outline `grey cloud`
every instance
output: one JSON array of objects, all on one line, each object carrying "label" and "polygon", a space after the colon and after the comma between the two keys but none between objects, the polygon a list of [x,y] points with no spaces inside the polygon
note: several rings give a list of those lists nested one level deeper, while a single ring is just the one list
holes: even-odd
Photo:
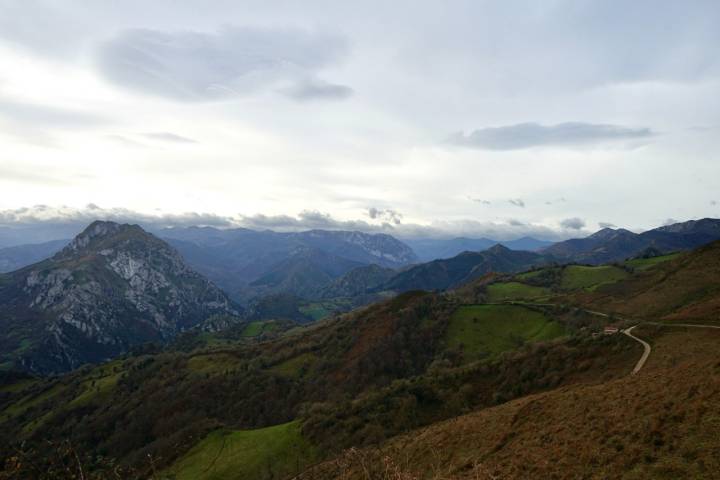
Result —
[{"label": "grey cloud", "polygon": [[711,200],[710,203],[710,205],[714,206],[718,205],[718,202],[715,200]]},{"label": "grey cloud", "polygon": [[[146,93],[186,101],[218,100],[245,94],[282,83],[294,84],[305,78],[312,77],[323,68],[340,60],[347,51],[346,41],[340,36],[295,29],[278,29],[246,27],[226,27],[215,33],[188,31],[169,32],[147,29],[125,30],[103,44],[98,52],[98,66],[103,76],[111,82]],[[316,94],[332,91],[337,95],[339,90],[318,87]]]},{"label": "grey cloud", "polygon": [[475,198],[468,196],[468,198],[470,201],[484,205],[491,205],[492,202],[490,201],[478,198]]},{"label": "grey cloud", "polygon": [[370,207],[368,210],[368,215],[371,219],[384,220],[395,225],[400,225],[402,222],[403,215],[395,210],[391,209],[379,209],[375,207]]},{"label": "grey cloud", "polygon": [[517,227],[523,227],[527,226],[525,223],[519,220],[515,219],[509,219],[507,223],[512,226]]},{"label": "grey cloud", "polygon": [[554,125],[543,125],[536,123],[526,123],[497,127],[490,127],[476,130],[466,135],[462,132],[454,134],[448,139],[448,143],[459,146],[491,150],[512,150],[548,146],[577,146],[613,142],[646,139],[653,136],[654,132],[648,128],[635,128],[606,124],[594,124],[578,122],[568,122]]},{"label": "grey cloud", "polygon": [[153,215],[138,212],[124,208],[103,208],[93,203],[89,203],[85,208],[77,208],[65,206],[55,207],[40,204],[35,206],[4,210],[0,211],[0,226],[22,226],[42,224],[86,225],[98,219],[127,223],[138,223],[154,227],[185,226],[195,225],[204,226],[227,227],[235,225],[232,218],[213,214],[192,212],[173,214],[160,213]]},{"label": "grey cloud", "polygon": [[179,135],[169,132],[150,132],[142,134],[145,138],[167,142],[176,143],[182,143],[186,144],[191,143],[197,143],[197,141],[190,138]]},{"label": "grey cloud", "polygon": [[598,222],[598,226],[602,229],[607,228],[616,228],[616,225],[612,223],[606,222]]},{"label": "grey cloud", "polygon": [[342,100],[351,97],[354,93],[353,89],[345,85],[333,84],[321,81],[313,81],[311,82],[302,82],[290,87],[281,90],[280,92],[293,99],[300,101],[323,100]]},{"label": "grey cloud", "polygon": [[572,217],[574,218],[569,218],[565,219],[560,222],[561,227],[574,230],[579,230],[585,227],[586,223],[583,219],[576,217]]},{"label": "grey cloud", "polygon": [[238,224],[244,227],[254,229],[270,229],[284,231],[296,231],[314,229],[345,230],[377,231],[393,227],[385,223],[380,226],[370,224],[364,221],[358,220],[344,221],[333,218],[330,214],[324,213],[314,210],[304,210],[295,216],[285,215],[270,215],[258,214],[250,216],[240,215],[238,220]]},{"label": "grey cloud", "polygon": [[512,199],[508,200],[509,203],[515,206],[523,208],[525,207],[525,202],[521,199],[517,198],[519,199]]}]

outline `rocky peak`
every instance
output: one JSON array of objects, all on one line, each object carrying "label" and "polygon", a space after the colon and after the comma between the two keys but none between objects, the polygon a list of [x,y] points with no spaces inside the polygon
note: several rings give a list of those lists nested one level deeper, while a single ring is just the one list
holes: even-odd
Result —
[{"label": "rocky peak", "polygon": [[51,371],[75,367],[87,361],[97,361],[125,351],[132,345],[149,341],[166,341],[183,330],[201,325],[206,319],[215,316],[237,317],[238,310],[220,289],[187,266],[180,255],[169,245],[136,225],[123,225],[112,222],[94,222],[53,258],[18,271],[15,277],[17,297],[10,299],[13,305],[24,305],[26,315],[36,315],[46,323],[46,337],[53,349],[61,351],[61,360],[55,359],[44,369]]},{"label": "rocky peak", "polygon": [[79,234],[62,250],[55,255],[54,259],[58,260],[65,259],[85,253],[95,252],[99,251],[102,247],[108,247],[124,239],[137,238],[154,242],[158,241],[154,236],[144,231],[139,225],[121,224],[109,221],[95,221]]}]

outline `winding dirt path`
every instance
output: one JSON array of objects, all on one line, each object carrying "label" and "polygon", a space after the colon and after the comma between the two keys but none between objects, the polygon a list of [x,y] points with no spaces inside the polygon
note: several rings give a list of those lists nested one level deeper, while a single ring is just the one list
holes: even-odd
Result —
[{"label": "winding dirt path", "polygon": [[648,358],[650,354],[652,349],[650,345],[645,341],[635,336],[631,332],[637,325],[629,328],[621,331],[622,333],[631,338],[641,343],[644,347],[644,351],[641,357],[636,364],[631,374],[636,374],[642,369]]}]

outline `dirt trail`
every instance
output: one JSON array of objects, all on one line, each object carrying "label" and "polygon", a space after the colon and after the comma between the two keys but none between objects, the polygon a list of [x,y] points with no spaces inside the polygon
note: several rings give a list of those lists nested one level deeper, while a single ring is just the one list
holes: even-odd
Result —
[{"label": "dirt trail", "polygon": [[631,374],[637,374],[642,368],[646,362],[651,352],[651,347],[648,343],[641,339],[635,336],[631,332],[637,325],[634,326],[622,331],[622,333],[635,340],[641,343],[644,347],[644,351],[641,357],[636,364]]}]

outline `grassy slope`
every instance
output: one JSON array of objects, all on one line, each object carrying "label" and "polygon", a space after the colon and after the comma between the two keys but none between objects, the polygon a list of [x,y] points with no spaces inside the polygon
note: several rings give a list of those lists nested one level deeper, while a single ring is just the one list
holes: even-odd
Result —
[{"label": "grassy slope", "polygon": [[646,270],[655,266],[661,263],[677,258],[680,253],[673,253],[671,254],[663,255],[655,257],[634,259],[625,262],[625,264],[639,270]]},{"label": "grassy slope", "polygon": [[488,302],[501,302],[509,300],[526,299],[538,298],[549,294],[549,290],[543,287],[533,286],[518,282],[499,282],[487,286]]},{"label": "grassy slope", "polygon": [[502,305],[476,305],[459,307],[450,319],[445,338],[447,345],[451,348],[462,349],[469,358],[476,358],[488,355],[496,355],[502,352],[518,347],[525,341],[547,340],[561,336],[565,333],[564,327],[560,324],[551,320],[543,314],[520,306]]},{"label": "grassy slope", "polygon": [[301,434],[298,422],[288,423],[260,429],[233,431],[222,430],[211,433],[168,469],[167,474],[174,474],[177,480],[219,480],[273,478],[281,478],[285,476],[298,473],[299,469],[313,462],[317,455]]},{"label": "grassy slope", "polygon": [[291,378],[295,378],[303,376],[307,372],[318,362],[317,356],[311,353],[304,353],[284,361],[270,368],[269,371],[283,377]]},{"label": "grassy slope", "polygon": [[[391,440],[381,451],[352,452],[343,459],[349,466],[339,473],[334,466],[326,465],[326,477],[315,472],[314,479],[332,478],[365,479],[365,471],[377,472],[377,478],[464,479],[586,478],[591,479],[621,478],[626,479],[716,479],[720,470],[720,446],[717,435],[720,425],[720,366],[717,361],[717,346],[720,341],[720,332],[673,328],[656,329],[645,326],[634,333],[651,341],[654,351],[645,369],[635,376],[627,376],[604,384],[572,386],[521,398],[496,407],[477,411]],[[388,464],[401,473],[391,477],[382,474]]]},{"label": "grassy slope", "polygon": [[682,321],[718,321],[720,314],[720,242],[716,242],[689,253],[684,253],[612,285],[607,285],[597,292],[577,295],[574,301],[605,311],[611,311],[638,318],[660,319]]},{"label": "grassy slope", "polygon": [[575,265],[571,265],[566,267],[563,271],[561,283],[561,288],[570,290],[596,287],[603,284],[612,283],[626,278],[629,274],[620,268],[612,266],[601,266],[595,267]]}]

